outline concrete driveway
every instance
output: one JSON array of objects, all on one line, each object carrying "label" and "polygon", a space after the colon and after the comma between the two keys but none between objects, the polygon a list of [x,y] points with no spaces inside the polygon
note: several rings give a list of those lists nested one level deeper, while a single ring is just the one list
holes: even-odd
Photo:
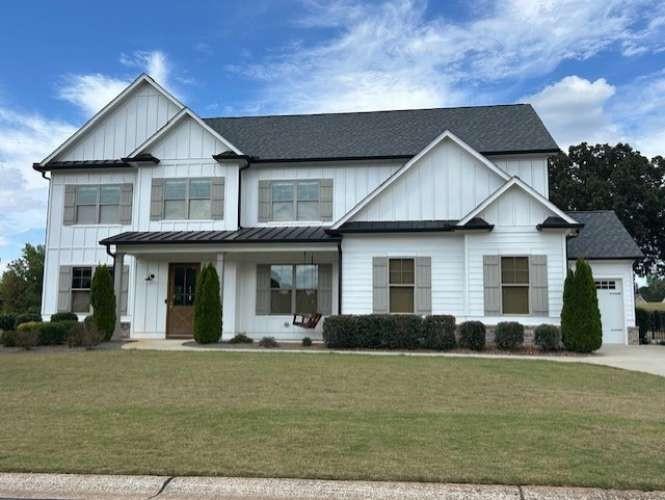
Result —
[{"label": "concrete driveway", "polygon": [[580,361],[630,370],[648,373],[665,377],[665,346],[657,345],[639,345],[635,346],[613,345],[609,344],[602,347],[598,352],[580,359]]}]

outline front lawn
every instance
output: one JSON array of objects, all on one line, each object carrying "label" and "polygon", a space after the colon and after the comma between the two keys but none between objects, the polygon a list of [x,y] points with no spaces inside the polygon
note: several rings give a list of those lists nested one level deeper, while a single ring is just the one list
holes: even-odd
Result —
[{"label": "front lawn", "polygon": [[622,488],[665,489],[665,378],[595,366],[541,361],[249,353],[113,351],[73,352],[36,352],[0,354],[0,471],[16,471],[190,475],[223,475],[530,484],[565,484]]}]

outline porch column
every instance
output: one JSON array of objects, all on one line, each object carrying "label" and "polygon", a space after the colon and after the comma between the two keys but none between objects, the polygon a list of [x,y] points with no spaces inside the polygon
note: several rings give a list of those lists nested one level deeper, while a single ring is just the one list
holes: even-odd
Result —
[{"label": "porch column", "polygon": [[122,285],[124,257],[124,253],[117,252],[114,258],[114,292],[116,300],[116,321],[113,336],[114,340],[121,337],[121,309]]},{"label": "porch column", "polygon": [[223,338],[230,338],[236,334],[236,296],[238,269],[239,263],[225,259],[223,267],[223,326]]}]

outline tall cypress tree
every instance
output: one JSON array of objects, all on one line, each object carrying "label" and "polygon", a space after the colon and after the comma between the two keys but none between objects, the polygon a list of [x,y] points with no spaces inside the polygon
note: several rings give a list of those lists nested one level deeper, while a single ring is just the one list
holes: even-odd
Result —
[{"label": "tall cypress tree", "polygon": [[571,339],[573,339],[575,335],[574,329],[575,327],[575,313],[574,308],[575,302],[574,298],[576,285],[575,282],[575,275],[572,269],[568,268],[564,284],[563,297],[563,304],[560,317],[561,323],[561,335],[563,344],[567,350],[572,350],[572,346]]},{"label": "tall cypress tree", "polygon": [[580,315],[579,320],[579,333],[578,352],[591,352],[600,348],[602,344],[602,328],[601,317],[598,305],[597,293],[590,265],[586,261],[578,260],[576,266],[576,282],[578,290],[578,299]]},{"label": "tall cypress tree", "polygon": [[113,277],[107,265],[101,265],[95,269],[92,281],[91,290],[91,304],[93,308],[93,321],[98,331],[102,333],[104,341],[109,341],[112,337],[116,321],[116,299],[113,287]]},{"label": "tall cypress tree", "polygon": [[218,274],[214,266],[206,264],[200,273],[196,287],[196,293],[194,303],[194,323],[193,328],[194,338],[197,343],[210,343],[217,342],[221,335],[221,324],[222,326],[220,291],[220,287]]}]

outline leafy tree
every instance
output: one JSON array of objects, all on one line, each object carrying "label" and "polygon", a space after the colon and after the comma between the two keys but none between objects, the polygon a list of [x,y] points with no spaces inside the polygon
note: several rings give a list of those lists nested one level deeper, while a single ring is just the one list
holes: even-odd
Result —
[{"label": "leafy tree", "polygon": [[0,306],[4,312],[21,313],[38,313],[41,308],[41,301],[45,252],[43,244],[34,246],[28,243],[23,249],[21,257],[9,263],[0,280]]},{"label": "leafy tree", "polygon": [[203,267],[196,285],[196,291],[194,303],[194,320],[193,331],[195,341],[202,344],[216,342],[220,339],[222,319],[219,278],[216,270],[213,265],[209,264]]},{"label": "leafy tree", "polygon": [[[562,339],[566,348],[571,351],[585,353],[592,352],[600,348],[602,344],[602,327],[596,289],[590,265],[586,261],[578,259],[574,274],[569,273],[564,286],[564,303],[561,320]],[[566,294],[566,284],[568,289]]]},{"label": "leafy tree", "polygon": [[116,299],[113,287],[113,278],[108,266],[102,265],[95,268],[91,288],[91,304],[93,308],[93,322],[95,327],[103,336],[103,341],[109,341],[112,337],[115,328],[116,318]]},{"label": "leafy tree", "polygon": [[614,146],[603,144],[590,145],[582,143],[569,148],[568,154],[562,153],[550,160],[549,173],[550,199],[559,207],[566,210],[592,210],[607,209],[614,210],[621,221],[636,241],[645,255],[645,259],[635,264],[635,271],[642,276],[654,271],[661,275],[665,274],[665,188],[664,184],[665,160],[660,155],[650,160],[628,145],[620,143]]},{"label": "leafy tree", "polygon": [[647,275],[647,285],[639,288],[640,295],[648,302],[662,302],[665,298],[665,279],[662,279],[654,275]]}]

